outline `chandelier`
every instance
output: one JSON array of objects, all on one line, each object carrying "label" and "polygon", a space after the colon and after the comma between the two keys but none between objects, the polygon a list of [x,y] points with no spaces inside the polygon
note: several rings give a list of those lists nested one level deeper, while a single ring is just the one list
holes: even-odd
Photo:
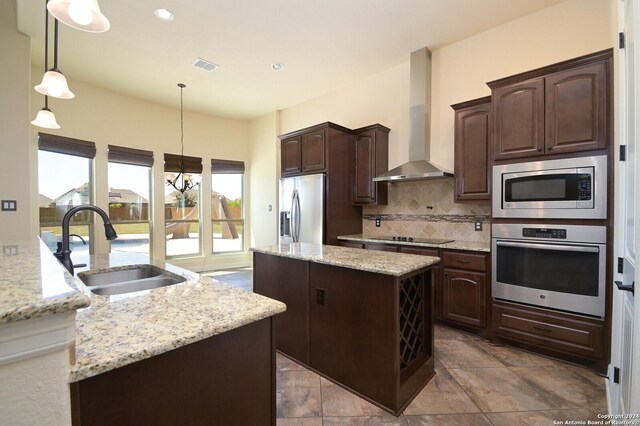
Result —
[{"label": "chandelier", "polygon": [[185,173],[186,168],[184,158],[184,129],[183,106],[183,89],[187,86],[181,82],[176,85],[180,88],[180,114],[181,144],[181,154],[179,164],[179,170],[177,174],[171,173],[166,174],[166,181],[167,185],[172,187],[181,193],[183,193],[193,188],[199,184],[194,182],[190,173]]}]

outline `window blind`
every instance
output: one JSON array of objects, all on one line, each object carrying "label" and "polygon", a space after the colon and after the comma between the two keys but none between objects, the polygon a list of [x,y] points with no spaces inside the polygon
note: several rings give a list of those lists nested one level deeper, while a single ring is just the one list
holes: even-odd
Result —
[{"label": "window blind", "polygon": [[93,159],[96,153],[96,148],[94,142],[76,139],[62,136],[43,133],[38,133],[38,142],[40,150],[64,154]]},{"label": "window blind", "polygon": [[245,166],[243,161],[226,160],[218,159],[211,159],[211,174],[243,174],[245,171]]},{"label": "window blind", "polygon": [[[165,172],[176,173],[180,171],[180,163],[181,157],[180,155],[170,154],[164,153],[164,168]],[[196,157],[184,156],[185,173],[196,173],[201,174],[203,169],[202,164],[202,160],[200,157]]]},{"label": "window blind", "polygon": [[112,145],[108,145],[108,161],[118,163],[150,167],[153,166],[153,152],[151,151],[137,149]]}]

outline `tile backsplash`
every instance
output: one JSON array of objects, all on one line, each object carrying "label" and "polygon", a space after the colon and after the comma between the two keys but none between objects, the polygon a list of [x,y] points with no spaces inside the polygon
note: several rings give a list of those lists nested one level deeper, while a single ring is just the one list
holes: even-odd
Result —
[{"label": "tile backsplash", "polygon": [[[390,236],[397,235],[424,238],[451,238],[456,240],[484,242],[490,242],[490,217],[491,207],[489,201],[481,201],[458,203],[454,203],[454,179],[448,179],[429,180],[389,183],[388,205],[365,206],[363,210],[363,236]],[[483,231],[474,231],[474,225],[475,221],[481,221],[483,225]],[[381,222],[380,228],[375,226],[375,218],[380,218]]]}]

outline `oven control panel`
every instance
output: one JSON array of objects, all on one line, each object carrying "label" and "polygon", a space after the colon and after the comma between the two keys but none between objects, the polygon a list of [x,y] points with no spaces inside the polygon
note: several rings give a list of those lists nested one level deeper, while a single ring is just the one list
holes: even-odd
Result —
[{"label": "oven control panel", "polygon": [[563,239],[567,238],[567,229],[558,229],[536,228],[523,228],[522,233],[522,237],[535,238]]}]

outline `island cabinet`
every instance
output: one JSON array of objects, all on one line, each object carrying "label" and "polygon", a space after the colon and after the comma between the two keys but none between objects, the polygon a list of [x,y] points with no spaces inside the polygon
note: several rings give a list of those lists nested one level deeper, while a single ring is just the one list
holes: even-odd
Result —
[{"label": "island cabinet", "polygon": [[373,178],[387,171],[388,169],[388,135],[391,130],[379,124],[355,130],[354,131],[355,136],[352,150],[354,171],[352,175],[353,201],[354,204],[387,204],[388,186],[388,182],[374,182]]},{"label": "island cabinet", "polygon": [[491,97],[482,98],[453,105],[451,106],[455,111],[455,130],[454,173],[455,201],[478,200],[488,200],[490,196],[490,127]]},{"label": "island cabinet", "polygon": [[612,49],[610,49],[487,83],[493,92],[491,96],[493,123],[493,158],[495,161],[606,149],[612,137]]},{"label": "island cabinet", "polygon": [[[399,415],[430,379],[434,376],[432,302],[433,295],[431,266],[439,260],[397,253],[373,252],[343,247],[321,246],[318,257],[306,255],[294,243],[259,252],[254,249],[254,291],[286,303],[287,311],[275,318],[274,334],[277,350],[283,354],[391,413]],[[303,290],[306,296],[303,304],[298,298]],[[392,273],[380,272],[387,264]],[[300,254],[300,259],[287,258]],[[407,258],[412,266],[406,267]]]},{"label": "island cabinet", "polygon": [[275,350],[271,335],[271,318],[267,318],[248,325],[118,368],[70,384],[72,422],[73,426],[92,425],[227,425],[276,425],[275,378]]}]

